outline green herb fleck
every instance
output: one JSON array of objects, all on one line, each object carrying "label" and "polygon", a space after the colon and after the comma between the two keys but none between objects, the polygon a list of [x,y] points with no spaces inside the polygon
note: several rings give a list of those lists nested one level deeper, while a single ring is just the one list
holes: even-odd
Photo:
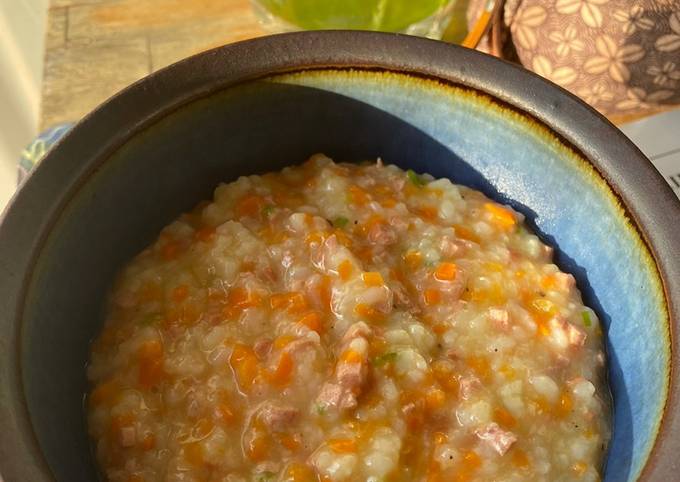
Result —
[{"label": "green herb fleck", "polygon": [[384,354],[383,354],[373,359],[373,365],[377,367],[385,365],[393,362],[397,359],[397,355],[399,355],[395,352],[389,352]]},{"label": "green herb fleck", "polygon": [[269,471],[265,471],[257,475],[257,482],[267,482],[271,480],[275,477],[276,473]]},{"label": "green herb fleck", "polygon": [[275,208],[275,206],[271,205],[265,205],[261,210],[263,217],[267,217],[271,216]]},{"label": "green herb fleck", "polygon": [[409,180],[415,185],[419,187],[425,186],[426,182],[422,179],[423,178],[413,171],[413,170],[409,169],[406,173]]},{"label": "green herb fleck", "polygon": [[161,320],[161,316],[159,314],[155,313],[151,314],[144,317],[140,320],[139,324],[146,326],[150,326],[158,324]]},{"label": "green herb fleck", "polygon": [[587,311],[583,311],[582,314],[583,322],[584,326],[589,327],[591,327],[592,323],[591,316],[590,318],[590,313]]},{"label": "green herb fleck", "polygon": [[333,221],[333,226],[337,228],[343,228],[349,223],[349,219],[341,216],[336,218]]},{"label": "green herb fleck", "polygon": [[316,413],[321,416],[325,415],[327,408],[326,404],[318,403],[315,406]]}]

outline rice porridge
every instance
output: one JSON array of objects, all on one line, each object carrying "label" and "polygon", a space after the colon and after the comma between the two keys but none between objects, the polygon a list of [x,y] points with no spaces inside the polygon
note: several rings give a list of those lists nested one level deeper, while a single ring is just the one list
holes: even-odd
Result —
[{"label": "rice porridge", "polygon": [[92,346],[88,375],[92,388],[87,399],[88,425],[104,479],[119,482],[429,481],[598,481],[609,434],[609,408],[601,325],[595,313],[583,304],[573,278],[552,264],[552,250],[524,227],[522,215],[468,188],[378,162],[364,165],[337,164],[318,154],[302,165],[260,176],[243,177],[217,188],[213,199],[164,228],[157,241],[125,267],[113,289],[104,327]]}]

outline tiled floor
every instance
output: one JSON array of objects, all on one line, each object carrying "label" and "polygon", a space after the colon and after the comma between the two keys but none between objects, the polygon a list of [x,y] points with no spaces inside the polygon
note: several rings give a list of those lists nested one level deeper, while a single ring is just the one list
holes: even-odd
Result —
[{"label": "tiled floor", "polygon": [[192,54],[224,44],[264,34],[250,6],[249,0],[51,0],[48,15],[48,26],[40,124],[41,129],[63,122],[77,120],[119,90],[151,72]]}]

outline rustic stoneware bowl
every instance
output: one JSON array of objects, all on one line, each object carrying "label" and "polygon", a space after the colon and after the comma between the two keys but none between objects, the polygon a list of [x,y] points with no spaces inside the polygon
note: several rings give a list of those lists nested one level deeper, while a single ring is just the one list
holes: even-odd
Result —
[{"label": "rustic stoneware bowl", "polygon": [[610,380],[614,403],[614,433],[605,470],[605,481],[676,480],[680,448],[678,328],[680,321],[680,205],[648,161],[617,129],[575,97],[527,71],[479,53],[431,41],[397,35],[354,32],[311,32],[269,37],[223,47],[180,62],[133,85],[88,116],[65,137],[30,176],[5,213],[0,232],[0,471],[7,482],[90,481],[96,478],[85,428],[82,403],[89,342],[101,327],[103,299],[117,270],[156,236],[160,228],[210,194],[218,182],[299,162],[318,151],[342,161],[377,158],[472,186],[524,213],[545,241],[557,248],[557,264],[575,274],[585,299],[606,323]]}]

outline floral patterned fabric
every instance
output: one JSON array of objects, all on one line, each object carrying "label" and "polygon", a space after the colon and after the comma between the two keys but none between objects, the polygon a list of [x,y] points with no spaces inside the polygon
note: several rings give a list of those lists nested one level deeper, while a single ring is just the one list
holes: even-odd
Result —
[{"label": "floral patterned fabric", "polygon": [[528,68],[575,93],[606,115],[629,113],[665,104],[680,104],[680,0],[507,0],[504,5],[503,20],[521,63]]}]

